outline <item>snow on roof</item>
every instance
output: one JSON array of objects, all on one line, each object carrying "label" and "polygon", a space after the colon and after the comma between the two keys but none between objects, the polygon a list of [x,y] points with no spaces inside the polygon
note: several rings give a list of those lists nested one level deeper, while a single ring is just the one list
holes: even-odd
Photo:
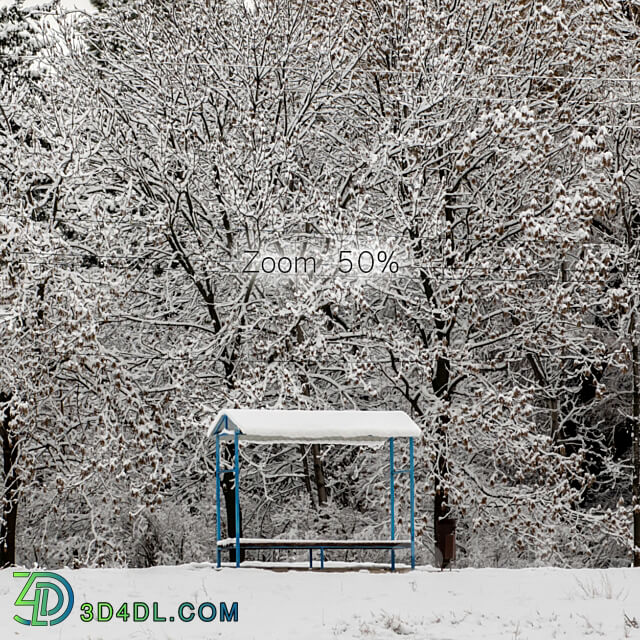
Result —
[{"label": "snow on roof", "polygon": [[223,409],[219,411],[208,428],[208,436],[218,434],[229,436],[238,431],[240,440],[255,442],[306,442],[359,443],[368,444],[385,440],[391,437],[419,437],[422,431],[404,411],[315,410]]}]

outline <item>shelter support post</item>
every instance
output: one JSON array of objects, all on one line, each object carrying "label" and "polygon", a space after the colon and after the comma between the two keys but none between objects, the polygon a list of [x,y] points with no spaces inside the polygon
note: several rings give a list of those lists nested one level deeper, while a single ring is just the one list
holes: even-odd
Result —
[{"label": "shelter support post", "polygon": [[237,430],[234,435],[234,474],[235,496],[235,519],[236,547],[235,561],[236,567],[240,567],[240,515],[239,492],[239,477],[240,473],[239,464],[239,434]]},{"label": "shelter support post", "polygon": [[216,434],[215,465],[216,489],[216,564],[217,568],[221,568],[221,550],[218,544],[221,538],[221,525],[220,502],[220,436]]},{"label": "shelter support post", "polygon": [[[390,462],[390,539],[395,540],[395,496],[394,481],[395,477],[394,460],[394,438],[389,438]],[[391,571],[395,571],[395,550],[391,549]]]},{"label": "shelter support post", "polygon": [[411,546],[411,569],[415,569],[415,490],[414,467],[414,439],[409,437],[409,460],[410,490],[410,524]]}]

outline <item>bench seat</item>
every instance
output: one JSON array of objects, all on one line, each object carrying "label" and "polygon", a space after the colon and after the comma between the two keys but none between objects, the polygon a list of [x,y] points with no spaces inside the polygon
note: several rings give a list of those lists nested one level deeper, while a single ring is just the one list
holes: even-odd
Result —
[{"label": "bench seat", "polygon": [[[345,540],[325,539],[305,540],[245,538],[240,538],[240,547],[245,550],[254,549],[260,550],[279,549],[371,549],[393,550],[411,548],[411,540]],[[235,538],[227,538],[217,542],[219,549],[233,549],[236,544]]]}]

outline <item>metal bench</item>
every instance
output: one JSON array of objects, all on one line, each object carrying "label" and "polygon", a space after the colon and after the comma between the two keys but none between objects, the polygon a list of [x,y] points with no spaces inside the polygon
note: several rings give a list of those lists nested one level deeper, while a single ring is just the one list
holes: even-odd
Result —
[{"label": "metal bench", "polygon": [[[329,539],[303,540],[240,538],[239,542],[240,549],[247,550],[292,550],[309,549],[309,567],[313,568],[313,550],[320,550],[320,569],[324,568],[324,554],[326,549],[351,549],[374,550],[390,550],[394,556],[395,550],[411,548],[411,540],[333,540]],[[227,538],[217,541],[218,550],[231,550],[236,549],[236,538]]]}]

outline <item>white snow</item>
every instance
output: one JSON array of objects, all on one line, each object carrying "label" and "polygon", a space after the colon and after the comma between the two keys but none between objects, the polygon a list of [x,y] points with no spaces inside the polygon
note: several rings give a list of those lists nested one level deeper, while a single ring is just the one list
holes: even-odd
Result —
[{"label": "white snow", "polygon": [[[392,437],[419,437],[422,431],[404,411],[308,410],[224,409],[219,411],[208,427],[208,434],[240,432],[239,439],[252,442],[277,441],[354,443],[364,443],[379,442]],[[224,431],[224,417],[228,417],[228,431]]]},{"label": "white snow", "polygon": [[[173,639],[225,638],[231,640],[349,640],[360,638],[372,640],[404,637],[419,640],[539,640],[597,638],[607,640],[640,639],[640,571],[632,569],[570,570],[547,568],[517,570],[497,569],[467,569],[442,572],[429,568],[392,574],[377,567],[342,572],[340,563],[332,562],[327,569],[275,571],[255,567],[214,569],[208,564],[132,570],[106,569],[60,570],[74,590],[75,604],[70,616],[56,627],[31,629],[14,621],[12,616],[29,612],[13,605],[25,579],[12,578],[12,570],[0,571],[0,626],[3,638],[84,640]],[[118,619],[108,622],[80,622],[82,602],[110,601],[115,611],[124,602],[158,602],[158,612],[164,617],[175,616],[175,622],[125,622]],[[203,603],[238,602],[238,622],[178,622],[176,610],[181,602]]]}]

